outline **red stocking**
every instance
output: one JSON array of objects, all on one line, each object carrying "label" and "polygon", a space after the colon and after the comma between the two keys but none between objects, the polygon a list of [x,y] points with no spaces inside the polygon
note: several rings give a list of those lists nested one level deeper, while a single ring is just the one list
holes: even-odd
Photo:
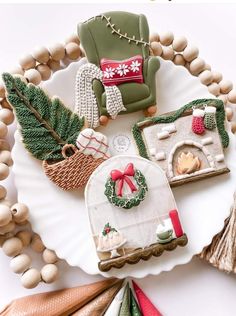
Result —
[{"label": "red stocking", "polygon": [[196,134],[202,135],[205,131],[204,122],[204,110],[198,109],[194,109],[193,111],[192,126],[192,131]]}]

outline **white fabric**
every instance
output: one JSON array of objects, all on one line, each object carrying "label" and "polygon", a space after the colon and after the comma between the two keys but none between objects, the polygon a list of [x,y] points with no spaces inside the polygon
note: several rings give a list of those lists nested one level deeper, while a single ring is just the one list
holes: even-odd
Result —
[{"label": "white fabric", "polygon": [[104,315],[105,316],[118,316],[119,314],[120,309],[122,301],[123,301],[123,297],[126,285],[124,285],[119,291],[115,297],[107,310]]}]

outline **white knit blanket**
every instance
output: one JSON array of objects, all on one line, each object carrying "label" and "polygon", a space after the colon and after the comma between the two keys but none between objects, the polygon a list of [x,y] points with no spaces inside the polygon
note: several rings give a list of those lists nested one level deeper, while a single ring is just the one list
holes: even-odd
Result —
[{"label": "white knit blanket", "polygon": [[[86,118],[91,128],[95,128],[100,125],[99,120],[99,110],[95,94],[92,85],[94,78],[102,82],[103,74],[100,68],[95,65],[91,63],[87,63],[79,68],[76,77],[76,95],[75,100],[76,106],[76,110],[79,116]],[[106,97],[106,108],[108,113],[113,120],[117,116],[120,111],[127,111],[123,104],[122,97],[119,89],[115,85],[111,86],[104,86]]]}]

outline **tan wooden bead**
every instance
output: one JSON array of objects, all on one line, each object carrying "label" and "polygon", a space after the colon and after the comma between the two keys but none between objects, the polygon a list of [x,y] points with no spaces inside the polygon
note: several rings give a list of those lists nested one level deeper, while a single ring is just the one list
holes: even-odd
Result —
[{"label": "tan wooden bead", "polygon": [[30,69],[26,71],[24,75],[25,77],[28,81],[29,82],[34,84],[37,85],[41,82],[41,76],[39,72],[35,69]]},{"label": "tan wooden bead", "polygon": [[166,32],[162,34],[160,34],[160,41],[162,45],[167,46],[171,45],[174,39],[174,36],[172,32]]},{"label": "tan wooden bead", "polygon": [[207,85],[211,84],[213,80],[213,76],[211,71],[207,70],[205,70],[199,74],[199,78],[202,84]]},{"label": "tan wooden bead", "polygon": [[4,163],[0,163],[0,180],[3,180],[7,178],[9,174],[9,167],[5,164]]},{"label": "tan wooden bead", "polygon": [[16,234],[16,238],[17,237],[22,241],[23,247],[27,247],[29,246],[31,242],[32,234],[30,231],[22,230],[24,231],[20,231]]},{"label": "tan wooden bead", "polygon": [[0,186],[0,200],[5,199],[6,195],[7,195],[7,191],[5,187],[1,185]]},{"label": "tan wooden bead", "polygon": [[3,151],[0,151],[0,161],[1,163],[5,163],[6,165],[11,166],[13,165],[13,162],[10,151],[5,150],[1,150]]},{"label": "tan wooden bead", "polygon": [[56,265],[54,264],[48,264],[44,266],[41,271],[41,276],[43,281],[48,284],[53,283],[58,277],[58,269]]},{"label": "tan wooden bead", "polygon": [[232,133],[234,133],[235,135],[236,131],[236,122],[231,122],[231,129]]},{"label": "tan wooden bead", "polygon": [[196,76],[203,71],[205,65],[205,61],[202,59],[198,57],[199,58],[194,59],[190,64],[190,70],[191,74]]},{"label": "tan wooden bead", "polygon": [[0,234],[0,248],[1,248],[6,239],[5,235],[1,236]]},{"label": "tan wooden bead", "polygon": [[155,42],[159,42],[160,38],[158,33],[152,33],[150,36],[150,40],[149,38],[150,42],[150,43]]},{"label": "tan wooden bead", "polygon": [[80,45],[80,41],[78,35],[76,34],[72,34],[65,39],[65,43],[67,44],[73,42],[71,43],[75,43],[79,45]]},{"label": "tan wooden bead", "polygon": [[211,66],[209,64],[205,64],[204,70],[207,70],[211,71]]},{"label": "tan wooden bead", "polygon": [[231,107],[225,107],[226,116],[228,121],[231,121],[233,117],[234,113]]},{"label": "tan wooden bead", "polygon": [[154,55],[157,56],[161,56],[162,52],[162,48],[161,44],[156,41],[155,41],[151,43],[151,48],[153,52]]},{"label": "tan wooden bead", "polygon": [[0,121],[4,122],[7,125],[9,125],[13,123],[14,119],[14,115],[12,111],[8,109],[4,109],[4,108],[0,110]]},{"label": "tan wooden bead", "polygon": [[176,54],[174,57],[173,61],[175,65],[184,66],[185,65],[185,61],[182,55],[183,54]]},{"label": "tan wooden bead", "polygon": [[55,252],[55,251],[49,249],[45,249],[43,252],[43,259],[45,263],[50,264],[56,263],[58,260],[58,258]]},{"label": "tan wooden bead", "polygon": [[0,98],[5,98],[5,94],[6,90],[5,92],[5,87],[3,83],[0,83]]},{"label": "tan wooden bead", "polygon": [[67,57],[72,60],[75,60],[79,58],[81,53],[79,45],[75,43],[71,42],[71,43],[66,44],[65,48],[66,54]]},{"label": "tan wooden bead", "polygon": [[6,124],[0,121],[0,138],[4,138],[7,134],[8,133],[8,129]]},{"label": "tan wooden bead", "polygon": [[166,60],[173,60],[174,58],[174,52],[172,48],[170,47],[165,47],[165,45],[162,49],[162,53],[161,57]]},{"label": "tan wooden bead", "polygon": [[28,289],[30,289],[34,288],[38,285],[41,280],[41,275],[39,271],[33,268],[29,268],[26,272],[25,271],[21,277],[21,282],[24,287]]},{"label": "tan wooden bead", "polygon": [[42,46],[43,47],[36,47],[33,52],[32,55],[37,61],[37,62],[42,63],[47,63],[50,57],[49,52],[47,48]]},{"label": "tan wooden bead", "polygon": [[13,109],[11,105],[7,100],[5,97],[1,102],[1,103],[2,108],[8,109],[12,111]]},{"label": "tan wooden bead", "polygon": [[216,71],[212,71],[213,78],[213,82],[218,83],[221,81],[223,77],[222,74]]},{"label": "tan wooden bead", "polygon": [[172,46],[174,50],[174,51],[178,52],[182,52],[186,47],[188,43],[186,38],[183,36],[178,37],[174,38],[172,45]]},{"label": "tan wooden bead", "polygon": [[17,223],[23,222],[28,219],[29,213],[28,207],[25,204],[21,203],[16,203],[11,207],[11,211],[14,221]]},{"label": "tan wooden bead", "polygon": [[4,199],[0,200],[0,205],[4,205],[10,208],[11,208],[12,203],[7,199]]},{"label": "tan wooden bead", "polygon": [[23,248],[23,245],[20,239],[16,237],[13,237],[8,239],[3,243],[2,247],[3,251],[6,255],[10,257],[14,257],[19,254],[20,254]]},{"label": "tan wooden bead", "polygon": [[36,61],[33,57],[32,55],[28,54],[29,55],[25,55],[20,58],[19,63],[22,68],[22,69],[26,70],[34,68],[36,65]]},{"label": "tan wooden bead", "polygon": [[23,273],[30,268],[32,260],[31,259],[28,254],[21,254],[11,259],[10,264],[10,266],[13,272],[18,274]]},{"label": "tan wooden bead", "polygon": [[220,93],[220,88],[218,84],[214,82],[212,84],[208,85],[208,91],[212,94],[216,96],[218,96]]},{"label": "tan wooden bead", "polygon": [[233,88],[233,85],[231,81],[227,80],[223,80],[219,82],[220,90],[221,93],[226,94],[230,92]]},{"label": "tan wooden bead", "polygon": [[24,70],[21,68],[23,67],[17,66],[16,67],[10,70],[9,72],[14,75],[17,74],[22,75],[23,77],[24,73]]},{"label": "tan wooden bead", "polygon": [[226,94],[222,94],[218,96],[218,99],[222,100],[225,106],[227,103],[228,99]]},{"label": "tan wooden bead", "polygon": [[59,61],[56,61],[52,59],[50,59],[47,64],[53,72],[55,72],[60,69],[61,69],[61,66]]},{"label": "tan wooden bead", "polygon": [[183,56],[186,61],[191,62],[198,57],[199,53],[199,49],[197,47],[189,45],[186,45],[188,46],[184,49],[183,54]]},{"label": "tan wooden bead", "polygon": [[0,139],[0,150],[10,150],[10,146],[8,142],[4,139]]},{"label": "tan wooden bead", "polygon": [[26,221],[18,222],[17,225],[20,226],[25,226],[29,224],[30,224],[28,220],[24,220]]},{"label": "tan wooden bead", "polygon": [[1,204],[0,207],[0,227],[5,226],[12,220],[12,215],[9,207],[3,204]]},{"label": "tan wooden bead", "polygon": [[188,62],[186,62],[185,65],[184,65],[186,69],[190,72],[190,63]]},{"label": "tan wooden bead", "polygon": [[7,225],[0,227],[0,234],[2,235],[6,235],[4,234],[10,233],[14,231],[16,226],[14,221],[10,221]]},{"label": "tan wooden bead", "polygon": [[42,80],[45,81],[49,79],[51,75],[51,70],[49,66],[45,64],[39,64],[36,68],[36,70],[40,73],[41,77]]},{"label": "tan wooden bead", "polygon": [[58,61],[62,60],[65,56],[65,48],[61,43],[57,43],[53,45],[54,46],[49,47],[49,52],[51,56],[52,59],[56,61]]},{"label": "tan wooden bead", "polygon": [[230,103],[236,104],[236,89],[234,89],[230,91],[228,95],[228,99]]},{"label": "tan wooden bead", "polygon": [[45,247],[43,244],[41,239],[39,235],[35,234],[34,234],[32,238],[31,245],[32,248],[35,252],[40,253],[44,251]]}]

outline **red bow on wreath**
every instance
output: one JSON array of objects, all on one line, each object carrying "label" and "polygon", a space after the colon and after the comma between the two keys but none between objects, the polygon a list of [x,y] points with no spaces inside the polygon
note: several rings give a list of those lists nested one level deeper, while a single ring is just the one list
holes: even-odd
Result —
[{"label": "red bow on wreath", "polygon": [[113,181],[119,181],[118,184],[118,191],[117,195],[122,197],[122,193],[124,182],[126,182],[132,192],[137,191],[137,189],[130,179],[129,177],[132,176],[134,176],[135,173],[133,163],[128,163],[123,173],[119,170],[116,169],[111,171],[111,174],[110,174]]}]

